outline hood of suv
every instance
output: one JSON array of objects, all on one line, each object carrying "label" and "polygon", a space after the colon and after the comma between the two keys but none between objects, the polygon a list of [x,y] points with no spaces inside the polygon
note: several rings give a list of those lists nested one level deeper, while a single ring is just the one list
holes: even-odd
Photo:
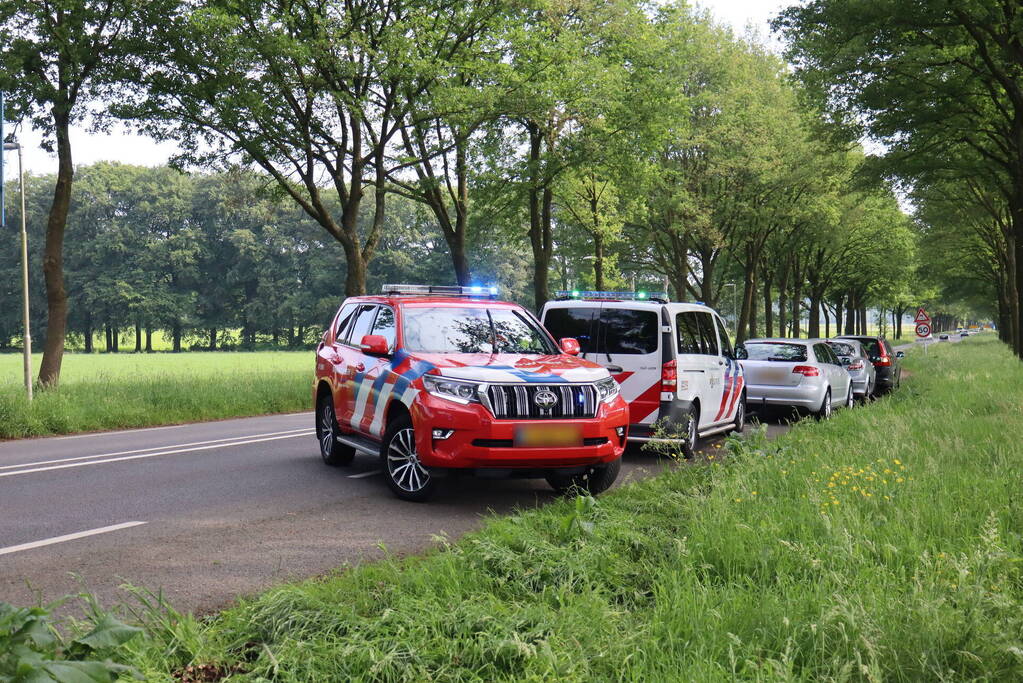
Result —
[{"label": "hood of suv", "polygon": [[432,364],[441,375],[451,378],[493,383],[523,383],[593,382],[610,376],[606,369],[594,363],[572,356],[564,355],[526,356],[515,354],[415,354],[417,358]]}]

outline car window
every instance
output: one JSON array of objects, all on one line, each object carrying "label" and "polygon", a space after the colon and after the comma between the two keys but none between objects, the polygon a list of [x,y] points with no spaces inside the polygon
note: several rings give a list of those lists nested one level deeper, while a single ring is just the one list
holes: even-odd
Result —
[{"label": "car window", "polygon": [[727,331],[726,331],[722,322],[718,317],[713,318],[716,322],[722,353],[727,357],[734,358],[733,350],[729,338]]},{"label": "car window", "polygon": [[346,338],[345,332],[358,308],[358,304],[344,304],[338,317],[338,323],[335,332],[335,341],[342,344]]},{"label": "car window", "polygon": [[389,350],[393,350],[395,341],[395,334],[396,330],[394,310],[388,306],[381,306],[372,327],[370,334],[378,335],[384,337],[387,342]]},{"label": "car window", "polygon": [[807,360],[807,348],[801,344],[778,342],[747,342],[736,347],[737,357],[741,359],[795,362],[802,362]]},{"label": "car window", "polygon": [[364,336],[369,333],[378,307],[374,305],[362,305],[352,322],[348,332],[346,342],[352,345],[358,345]]},{"label": "car window", "polygon": [[718,356],[718,344],[715,332],[714,322],[711,314],[700,311],[690,311],[676,314],[676,330],[679,353]]},{"label": "car window", "polygon": [[600,345],[598,349],[600,353],[631,355],[642,355],[654,353],[658,350],[659,325],[657,311],[646,310],[602,308],[600,314]]},{"label": "car window", "polygon": [[831,364],[840,364],[840,362],[827,344],[816,344],[814,347],[815,354],[819,362]]},{"label": "car window", "polygon": [[678,353],[683,354],[698,354],[702,353],[700,341],[699,325],[694,313],[686,312],[680,313],[676,316],[676,329]]},{"label": "car window", "polygon": [[837,356],[853,356],[857,355],[852,344],[845,343],[834,341],[829,341],[828,344]]},{"label": "car window", "polygon": [[412,306],[403,308],[403,325],[404,347],[412,352],[431,353],[478,353],[557,354],[558,349],[538,325],[519,311],[507,309],[490,309],[479,307],[419,307]]},{"label": "car window", "polygon": [[547,310],[544,319],[544,325],[555,339],[574,338],[579,342],[581,353],[587,353],[596,352],[596,324],[598,320],[597,314],[600,309],[596,307],[588,308],[552,308]]}]

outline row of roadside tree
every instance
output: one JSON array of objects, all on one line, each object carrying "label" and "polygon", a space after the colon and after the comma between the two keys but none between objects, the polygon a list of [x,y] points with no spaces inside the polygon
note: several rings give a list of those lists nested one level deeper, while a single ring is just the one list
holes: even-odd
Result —
[{"label": "row of roadside tree", "polygon": [[[651,6],[632,0],[538,0],[529,3],[438,0],[297,3],[268,0],[81,0],[68,7],[13,0],[0,15],[0,86],[11,91],[15,113],[48,132],[60,164],[47,214],[42,262],[48,307],[41,382],[56,382],[69,319],[79,330],[99,323],[81,319],[118,301],[137,300],[119,319],[143,328],[188,319],[201,331],[236,325],[249,342],[253,331],[313,326],[286,311],[313,310],[308,303],[258,295],[273,270],[274,239],[294,244],[294,260],[313,273],[308,280],[289,278],[288,293],[305,287],[310,298],[363,293],[387,264],[399,223],[412,230],[411,243],[445,252],[454,281],[511,280],[538,308],[559,285],[603,289],[665,282],[672,295],[717,305],[736,294],[737,334],[824,334],[835,319],[843,330],[865,329],[869,306],[893,312],[895,321],[922,296],[912,289],[916,244],[914,228],[888,184],[876,181],[858,144],[831,140],[809,93],[789,78],[785,64],[753,38],[739,38],[682,3]],[[286,216],[247,246],[237,233],[228,252],[235,263],[195,271],[200,295],[193,300],[104,285],[88,307],[70,311],[66,296],[101,281],[65,282],[64,226],[70,244],[94,238],[73,216],[90,210],[78,204],[68,129],[73,122],[96,116],[120,119],[158,138],[175,140],[183,150],[176,166],[220,171],[237,165],[257,173],[254,182]],[[202,209],[214,213],[249,194],[217,175],[190,180],[198,195],[213,192],[219,204]],[[143,223],[126,226],[122,249],[165,264],[157,246],[147,243]],[[217,288],[245,280],[240,299]],[[205,249],[197,232],[184,251]],[[282,316],[269,328],[263,306]],[[321,289],[308,283],[321,276],[332,284]],[[259,211],[260,203],[241,200],[246,210]]]}]

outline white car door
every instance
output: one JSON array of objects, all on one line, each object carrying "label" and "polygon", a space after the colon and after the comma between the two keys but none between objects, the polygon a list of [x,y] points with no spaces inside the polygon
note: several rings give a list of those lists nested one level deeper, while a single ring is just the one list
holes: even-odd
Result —
[{"label": "white car door", "polygon": [[698,400],[700,405],[699,427],[705,427],[714,423],[721,400],[724,368],[719,362],[720,358],[718,341],[710,313],[698,310],[682,310],[674,313],[677,345],[677,357],[678,395],[685,400]]}]

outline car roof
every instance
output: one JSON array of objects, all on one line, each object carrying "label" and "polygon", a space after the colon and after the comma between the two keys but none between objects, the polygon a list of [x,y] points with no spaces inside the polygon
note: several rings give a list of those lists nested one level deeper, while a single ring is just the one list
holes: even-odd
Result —
[{"label": "car roof", "polygon": [[714,309],[702,303],[688,302],[668,302],[608,299],[560,299],[549,301],[544,305],[544,309],[561,308],[597,308],[601,307],[614,308],[618,307],[642,310],[659,310],[666,306],[669,310],[681,312],[686,311],[702,311],[716,313]]},{"label": "car roof", "polygon": [[826,341],[818,338],[811,339],[794,338],[755,338],[746,340],[744,343],[773,343],[806,344],[812,344]]},{"label": "car roof", "polygon": [[344,304],[354,303],[385,304],[394,306],[410,304],[423,305],[436,305],[441,306],[446,305],[483,307],[522,308],[519,304],[481,297],[444,296],[392,295],[363,295],[345,298]]}]

